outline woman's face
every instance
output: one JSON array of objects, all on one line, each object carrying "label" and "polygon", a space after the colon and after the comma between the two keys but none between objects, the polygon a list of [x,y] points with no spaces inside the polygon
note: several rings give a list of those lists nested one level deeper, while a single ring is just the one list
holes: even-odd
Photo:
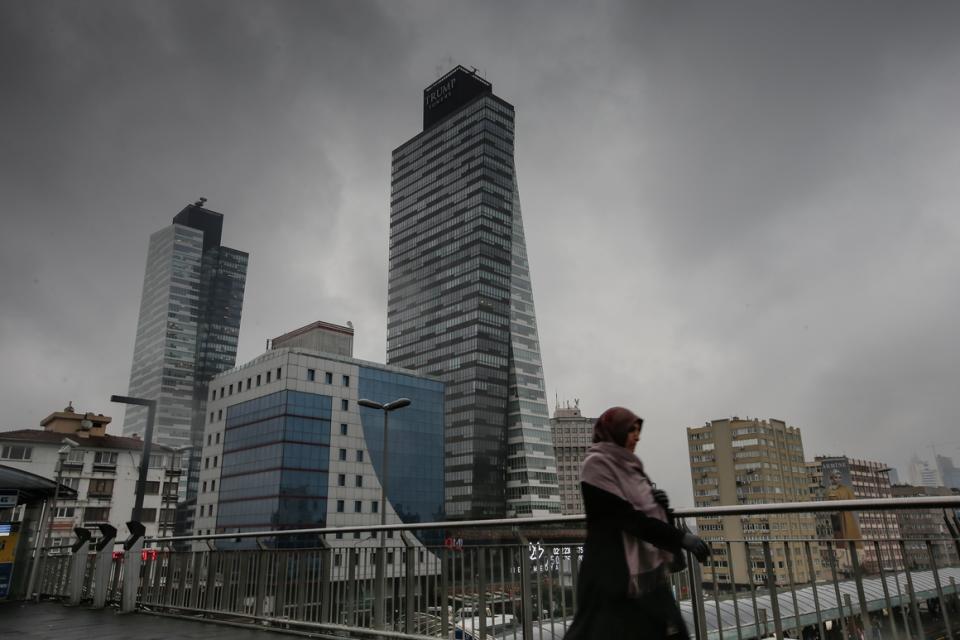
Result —
[{"label": "woman's face", "polygon": [[641,425],[639,421],[636,421],[627,434],[626,440],[624,445],[629,451],[634,452],[637,444],[640,438]]}]

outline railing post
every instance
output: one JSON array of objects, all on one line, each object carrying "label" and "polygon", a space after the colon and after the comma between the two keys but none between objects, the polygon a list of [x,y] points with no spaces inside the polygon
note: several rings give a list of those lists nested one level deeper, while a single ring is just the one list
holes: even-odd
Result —
[{"label": "railing post", "polygon": [[904,559],[905,576],[907,581],[907,588],[910,599],[910,606],[914,616],[917,633],[917,637],[922,640],[925,637],[923,629],[922,621],[920,617],[919,608],[917,601],[911,574],[909,567],[906,561],[908,557],[905,541],[901,540],[900,543],[901,552]]},{"label": "railing post", "polygon": [[933,549],[932,541],[927,538],[926,544],[938,597],[940,602],[944,625],[945,625],[947,637],[950,640],[954,639],[949,616],[947,603],[945,599],[939,576],[939,573]]},{"label": "railing post", "polygon": [[695,637],[699,640],[706,640],[708,636],[708,630],[706,626],[705,604],[702,589],[702,575],[700,566],[698,560],[689,552],[685,552],[687,556],[687,565],[689,570],[691,603],[694,621],[694,629]]},{"label": "railing post", "polygon": [[[477,566],[478,576],[478,582],[477,586],[479,599],[478,602],[478,609],[480,638],[487,638],[486,599],[486,592],[487,578],[486,571],[487,561],[486,563],[487,549],[482,544],[477,547],[478,555],[478,562]],[[542,602],[539,604],[542,609]]]},{"label": "railing post", "polygon": [[126,613],[133,612],[137,605],[137,596],[140,579],[140,571],[142,562],[141,553],[143,549],[145,527],[137,521],[131,521],[126,524],[131,534],[124,543],[123,576],[121,595],[121,612]]},{"label": "railing post", "polygon": [[447,638],[450,631],[449,592],[449,580],[450,566],[452,566],[452,560],[449,555],[449,550],[445,545],[441,551],[440,601],[441,605],[441,632],[443,638]]},{"label": "railing post", "polygon": [[[725,547],[728,565],[727,568],[732,594],[732,601],[734,613],[734,619],[737,631],[737,640],[743,640],[741,620],[737,598],[737,592],[735,576],[735,570],[733,562],[733,551],[731,542],[728,540],[724,543]],[[719,637],[722,638],[722,631]]]},{"label": "railing post", "polygon": [[896,617],[894,614],[885,572],[883,566],[883,562],[880,550],[880,545],[879,541],[874,540],[874,547],[876,556],[878,559],[878,566],[883,590],[886,609],[889,614],[891,628],[893,633],[894,640],[899,640],[899,634],[896,622]]},{"label": "railing post", "polygon": [[778,597],[776,577],[772,557],[770,546],[770,542],[765,540],[762,543],[764,559],[767,575],[768,590],[774,617],[775,632],[778,640],[783,640],[783,629]]},{"label": "railing post", "polygon": [[815,567],[813,560],[812,550],[810,541],[805,541],[804,545],[808,568],[808,572],[810,576],[811,589],[815,607],[819,636],[820,640],[825,640],[826,636],[826,632],[824,628],[817,584],[817,577]]},{"label": "railing post", "polygon": [[863,573],[860,565],[855,541],[851,540],[848,543],[857,594],[864,636],[866,638],[872,637],[871,630],[872,624],[869,615],[863,583]]},{"label": "railing post", "polygon": [[72,554],[70,564],[69,597],[68,603],[75,606],[80,604],[87,565],[89,548],[91,537],[91,533],[87,529],[78,527],[73,530],[77,536],[77,541],[72,545],[71,550]]},{"label": "railing post", "polygon": [[408,634],[414,633],[415,592],[416,590],[416,560],[418,548],[404,538],[403,539],[407,546],[405,550],[405,565],[404,588],[405,593],[404,604],[404,632]]},{"label": "railing post", "polygon": [[105,607],[111,569],[113,562],[113,545],[117,530],[113,526],[106,524],[98,525],[103,535],[95,547],[96,557],[93,580],[94,585],[93,608],[101,608]]},{"label": "railing post", "polygon": [[838,550],[835,542],[832,546],[828,542],[828,548],[830,563],[831,576],[834,588],[835,598],[837,608],[838,616],[841,626],[842,633],[844,638],[848,638],[847,619],[843,609],[843,600],[839,585],[839,580],[837,572],[837,561],[836,554]]},{"label": "railing post", "polygon": [[529,541],[524,535],[518,533],[518,537],[521,543],[521,588],[522,605],[521,607],[523,636],[524,640],[533,639],[532,622],[533,607],[530,580],[532,569],[530,561],[529,546]]},{"label": "railing post", "polygon": [[320,554],[320,561],[321,563],[319,576],[320,584],[320,622],[325,623],[335,622],[332,618],[332,573],[333,551],[329,543],[322,536],[320,539],[322,546]]}]

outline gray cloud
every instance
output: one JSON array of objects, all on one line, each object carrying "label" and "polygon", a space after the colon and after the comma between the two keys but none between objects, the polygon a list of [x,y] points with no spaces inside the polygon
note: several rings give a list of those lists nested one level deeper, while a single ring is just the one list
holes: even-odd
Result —
[{"label": "gray cloud", "polygon": [[726,2],[722,3],[126,2],[8,2],[0,6],[0,71],[10,88],[0,106],[0,184],[5,232],[0,240],[0,348],[4,429],[28,427],[67,403],[115,415],[108,395],[126,390],[148,236],[200,194],[226,216],[224,243],[251,252],[239,359],[256,357],[267,338],[319,318],[357,324],[357,356],[384,360],[390,151],[418,131],[420,89],[453,64],[475,65],[517,109],[517,163],[549,396],[577,397],[590,415],[612,404],[629,404],[647,417],[643,453],[659,482],[685,501],[690,499],[683,428],[728,415],[778,417],[802,429],[807,455],[842,452],[903,466],[914,449],[931,442],[957,454],[952,391],[957,385],[958,258],[957,188],[960,37],[955,3]]}]

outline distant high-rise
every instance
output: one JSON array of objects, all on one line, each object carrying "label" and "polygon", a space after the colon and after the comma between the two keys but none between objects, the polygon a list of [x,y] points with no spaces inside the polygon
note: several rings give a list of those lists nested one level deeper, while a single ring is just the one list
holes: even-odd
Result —
[{"label": "distant high-rise", "polygon": [[572,408],[569,404],[563,407],[557,406],[550,422],[557,464],[563,515],[583,514],[584,508],[580,483],[580,468],[586,456],[587,450],[592,443],[594,423],[597,419],[584,417],[577,402]]},{"label": "distant high-rise", "polygon": [[392,152],[387,364],[437,376],[446,382],[445,457],[446,514],[453,519],[560,514],[560,500],[519,198],[514,157],[514,106],[493,94],[491,84],[460,65],[424,90],[423,131]]},{"label": "distant high-rise", "polygon": [[[164,445],[193,447],[187,485],[181,496],[190,499],[195,493],[208,384],[213,376],[235,365],[248,258],[248,253],[221,246],[223,215],[202,207],[206,200],[202,199],[195,204],[187,206],[174,217],[171,225],[153,234],[150,238],[128,395],[157,400],[157,407],[153,440]],[[146,426],[145,407],[128,406],[123,427],[123,435],[144,434]]]}]

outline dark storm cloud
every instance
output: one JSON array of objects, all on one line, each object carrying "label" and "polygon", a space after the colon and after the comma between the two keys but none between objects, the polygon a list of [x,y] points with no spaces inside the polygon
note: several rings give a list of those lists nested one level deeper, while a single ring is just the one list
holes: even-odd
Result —
[{"label": "dark storm cloud", "polygon": [[475,65],[517,109],[517,166],[549,397],[579,398],[586,413],[595,415],[611,404],[627,404],[648,418],[642,446],[661,485],[690,499],[683,428],[730,415],[780,418],[802,429],[807,455],[842,452],[904,466],[915,442],[960,446],[951,423],[960,349],[952,334],[958,318],[957,173],[960,168],[960,6],[953,3],[724,2],[382,2],[8,2],[0,5],[0,69],[8,90],[0,104],[0,176],[5,232],[0,240],[0,355],[7,373],[1,394],[9,429],[29,426],[70,399],[82,407],[110,413],[106,397],[126,390],[148,236],[200,194],[225,215],[224,244],[251,252],[239,361],[259,355],[265,339],[316,319],[357,324],[357,356],[384,360],[390,152],[420,129],[420,89],[454,64]]}]

